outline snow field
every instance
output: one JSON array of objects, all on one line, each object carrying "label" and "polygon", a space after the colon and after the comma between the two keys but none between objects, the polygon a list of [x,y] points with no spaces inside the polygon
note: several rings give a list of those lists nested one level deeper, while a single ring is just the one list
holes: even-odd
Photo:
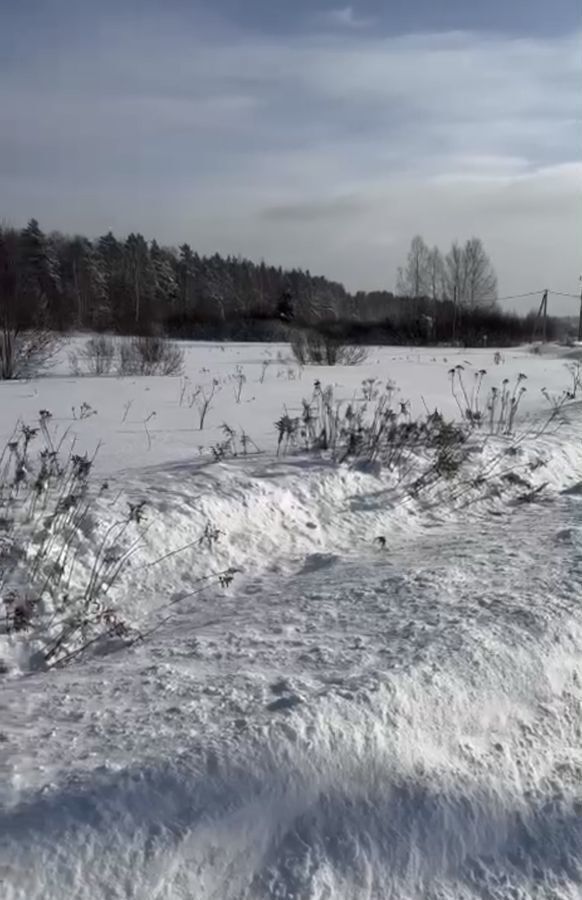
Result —
[{"label": "snow field", "polygon": [[[413,415],[422,415],[426,405],[431,411],[437,406],[446,417],[458,416],[458,409],[450,390],[448,369],[463,364],[469,389],[474,371],[487,370],[481,396],[507,378],[512,386],[521,371],[528,376],[526,393],[519,409],[523,414],[538,413],[549,406],[540,393],[541,387],[558,394],[573,381],[567,369],[577,351],[556,349],[555,355],[535,355],[524,349],[501,351],[503,363],[494,365],[495,348],[469,351],[451,348],[371,348],[367,363],[354,367],[298,367],[286,345],[247,344],[185,343],[185,380],[175,377],[71,377],[65,350],[49,377],[29,382],[2,383],[1,387],[0,439],[4,445],[18,418],[35,424],[40,408],[53,413],[53,427],[74,434],[81,449],[92,451],[101,442],[97,459],[98,470],[106,475],[193,460],[202,448],[207,449],[223,439],[222,424],[244,429],[263,452],[274,452],[276,434],[273,426],[286,406],[292,416],[300,411],[302,398],[311,397],[314,379],[334,387],[336,399],[349,401],[362,395],[362,380],[374,378],[384,385],[389,379],[396,385],[398,399],[410,401]],[[221,383],[203,428],[200,432],[197,406],[189,407],[189,399],[198,386],[209,388],[215,378]],[[238,365],[246,379],[238,405],[235,398]],[[81,405],[86,404],[97,413],[79,421]],[[150,448],[144,422],[151,436]],[[263,377],[263,362],[269,363]]]},{"label": "snow field", "polygon": [[[420,414],[423,402],[455,414],[446,371],[460,360],[466,370],[487,368],[490,383],[527,374],[523,429],[547,416],[540,387],[557,393],[569,383],[563,357],[512,351],[495,367],[492,351],[372,350],[369,363],[356,369],[308,369],[289,378],[289,364],[270,363],[261,384],[262,354],[285,348],[190,346],[187,376],[225,381],[202,434],[193,425],[177,379],[71,379],[64,373],[26,385],[0,385],[3,429],[50,408],[54,427],[74,431],[83,447],[102,441],[96,463],[118,504],[145,496],[150,526],[115,598],[127,615],[141,622],[166,598],[184,595],[167,624],[142,645],[102,655],[98,652],[62,670],[3,680],[0,756],[5,776],[0,824],[0,872],[7,898],[310,898],[573,898],[579,895],[582,844],[580,722],[582,509],[577,488],[582,454],[580,406],[571,403],[562,429],[518,443],[520,469],[545,490],[536,504],[516,504],[519,489],[469,506],[440,483],[423,502],[404,501],[391,473],[293,457],[275,459],[273,424],[286,404],[291,413],[311,391],[314,377],[336,385],[336,397],[352,398],[364,377],[391,378]],[[214,464],[195,450],[217,442],[223,421],[245,429],[263,452]],[[186,598],[198,577],[231,565],[241,570],[231,587]],[[106,499],[76,576],[82,581],[112,510]],[[223,533],[213,547],[193,547],[149,566],[197,538],[209,521]],[[498,445],[488,441],[473,464],[477,471],[498,457]],[[240,364],[247,379],[238,405],[229,377]],[[99,413],[79,422],[70,412],[87,402]],[[149,443],[142,422],[154,409],[156,416]]]}]

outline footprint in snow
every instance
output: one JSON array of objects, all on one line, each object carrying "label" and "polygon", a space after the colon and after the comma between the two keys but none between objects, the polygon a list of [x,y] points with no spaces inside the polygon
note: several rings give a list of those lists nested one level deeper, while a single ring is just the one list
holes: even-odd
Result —
[{"label": "footprint in snow", "polygon": [[305,574],[323,569],[333,565],[339,559],[335,554],[315,553],[308,556],[305,560],[300,574]]},{"label": "footprint in snow", "polygon": [[270,691],[276,695],[280,695],[291,692],[291,687],[288,681],[284,679],[279,680],[270,685]]},{"label": "footprint in snow", "polygon": [[293,694],[287,697],[281,697],[266,705],[266,710],[273,712],[291,709],[303,702],[298,695]]}]

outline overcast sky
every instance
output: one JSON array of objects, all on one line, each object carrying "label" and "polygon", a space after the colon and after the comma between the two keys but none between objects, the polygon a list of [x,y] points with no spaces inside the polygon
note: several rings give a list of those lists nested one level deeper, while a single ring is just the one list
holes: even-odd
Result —
[{"label": "overcast sky", "polygon": [[198,251],[232,253],[303,268],[343,281],[349,289],[390,288],[414,233],[442,246],[475,234],[482,237],[498,270],[502,295],[546,287],[577,293],[582,269],[582,166],[580,155],[582,25],[578,0],[488,0],[369,0],[344,6],[317,0],[118,0],[87,3],[83,0],[0,0],[0,217],[18,226],[34,215],[44,228],[97,235],[111,228],[122,235],[136,229],[167,244],[189,241]]}]

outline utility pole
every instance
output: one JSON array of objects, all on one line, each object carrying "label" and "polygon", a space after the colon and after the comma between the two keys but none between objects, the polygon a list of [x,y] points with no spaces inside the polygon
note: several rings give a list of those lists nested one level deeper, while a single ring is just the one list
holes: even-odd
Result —
[{"label": "utility pole", "polygon": [[538,323],[541,321],[542,329],[542,341],[547,342],[547,314],[548,290],[544,290],[538,313],[535,320],[532,338],[532,343],[536,339]]},{"label": "utility pole", "polygon": [[453,291],[453,311],[452,334],[452,343],[454,347],[456,336],[456,326],[457,304],[457,287],[455,284]]},{"label": "utility pole", "polygon": [[[578,329],[578,341],[582,343],[582,289],[581,287],[580,302],[579,324]],[[580,280],[582,281],[582,276]]]}]

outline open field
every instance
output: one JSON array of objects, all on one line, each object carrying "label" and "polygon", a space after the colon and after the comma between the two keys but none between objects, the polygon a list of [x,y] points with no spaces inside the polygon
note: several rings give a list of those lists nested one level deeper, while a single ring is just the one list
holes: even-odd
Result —
[{"label": "open field", "polygon": [[[90,477],[97,491],[77,533],[66,578],[71,597],[83,591],[106,551],[128,557],[107,598],[129,631],[91,644],[59,665],[46,649],[51,633],[29,628],[0,634],[1,683],[0,736],[0,883],[6,900],[129,900],[207,900],[411,898],[576,898],[582,881],[582,610],[582,394],[572,379],[580,349],[506,350],[495,363],[495,350],[372,348],[365,364],[353,367],[298,367],[285,344],[187,344],[183,377],[72,377],[65,357],[42,379],[0,384],[0,444],[10,441],[17,422],[40,426],[30,450],[45,437],[65,452],[95,454]],[[302,416],[302,398],[313,398],[314,382],[333,387],[333,403],[362,407],[365,393],[393,383],[392,402],[410,422],[436,409],[457,422],[465,405],[458,378],[484,418],[467,436],[460,464],[412,489],[433,458],[423,445],[406,452],[395,464],[282,445],[277,455],[277,420]],[[510,433],[487,427],[486,397],[504,382],[525,387]],[[33,548],[40,507],[16,497],[20,526]],[[115,527],[143,502],[144,515]],[[61,551],[56,540],[45,553],[52,563]],[[200,429],[201,403],[213,395]]]}]

